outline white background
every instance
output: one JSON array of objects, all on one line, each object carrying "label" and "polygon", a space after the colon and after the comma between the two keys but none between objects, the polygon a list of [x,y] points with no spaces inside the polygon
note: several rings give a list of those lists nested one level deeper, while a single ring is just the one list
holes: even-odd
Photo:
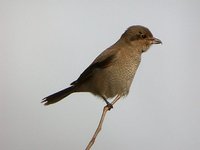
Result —
[{"label": "white background", "polygon": [[108,112],[103,129],[97,139],[93,150],[134,150],[200,150],[200,70],[200,48],[200,1],[196,0],[162,0],[149,1],[141,0],[92,1],[86,0],[81,1],[53,0],[0,0],[0,7],[0,132],[0,150],[81,150],[85,148],[95,130],[105,103],[98,98],[88,93],[73,94],[56,104],[46,107],[40,103],[42,98],[66,87],[79,76],[82,71],[89,65],[98,54],[118,40],[122,33],[131,25],[139,24],[148,27],[156,37],[162,40],[163,45],[153,45],[149,51],[143,55],[142,62],[136,75],[128,96],[117,103],[112,111]]}]

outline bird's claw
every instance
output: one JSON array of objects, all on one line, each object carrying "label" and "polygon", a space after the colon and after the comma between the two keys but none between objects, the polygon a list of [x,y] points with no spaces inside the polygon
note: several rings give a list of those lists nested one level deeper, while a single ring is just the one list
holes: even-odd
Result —
[{"label": "bird's claw", "polygon": [[113,107],[114,106],[110,103],[109,103],[105,106],[109,109],[107,110],[111,110]]}]

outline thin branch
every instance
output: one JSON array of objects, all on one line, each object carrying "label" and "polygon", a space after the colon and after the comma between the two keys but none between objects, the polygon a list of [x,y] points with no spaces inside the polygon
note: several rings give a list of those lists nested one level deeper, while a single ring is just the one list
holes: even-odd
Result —
[{"label": "thin branch", "polygon": [[111,105],[108,105],[104,106],[100,121],[99,122],[98,126],[93,136],[92,137],[92,138],[88,144],[85,150],[90,150],[90,149],[93,145],[95,142],[96,138],[98,135],[100,131],[101,131],[105,116],[106,116],[107,111],[112,109],[112,107],[110,106],[112,106],[119,100],[121,96],[118,95],[111,103]]}]

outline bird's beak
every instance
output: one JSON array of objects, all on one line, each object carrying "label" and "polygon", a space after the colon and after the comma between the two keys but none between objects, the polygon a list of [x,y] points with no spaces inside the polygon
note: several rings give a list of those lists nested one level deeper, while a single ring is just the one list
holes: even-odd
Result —
[{"label": "bird's beak", "polygon": [[153,37],[153,38],[150,39],[152,45],[153,44],[162,44],[162,41],[158,39]]}]

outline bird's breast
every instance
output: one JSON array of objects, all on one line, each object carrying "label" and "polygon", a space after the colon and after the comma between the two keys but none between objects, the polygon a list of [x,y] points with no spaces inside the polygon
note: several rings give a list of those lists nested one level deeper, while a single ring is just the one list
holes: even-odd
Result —
[{"label": "bird's breast", "polygon": [[[113,97],[117,95],[119,95],[123,96],[127,95],[133,79],[137,69],[140,63],[140,57],[132,57],[126,56],[128,57],[124,57],[118,60],[111,66],[103,70],[102,71],[102,77],[100,74],[101,82],[98,84],[102,87],[104,87],[104,92],[103,92],[106,97]],[[98,81],[97,79],[96,81]]]}]

